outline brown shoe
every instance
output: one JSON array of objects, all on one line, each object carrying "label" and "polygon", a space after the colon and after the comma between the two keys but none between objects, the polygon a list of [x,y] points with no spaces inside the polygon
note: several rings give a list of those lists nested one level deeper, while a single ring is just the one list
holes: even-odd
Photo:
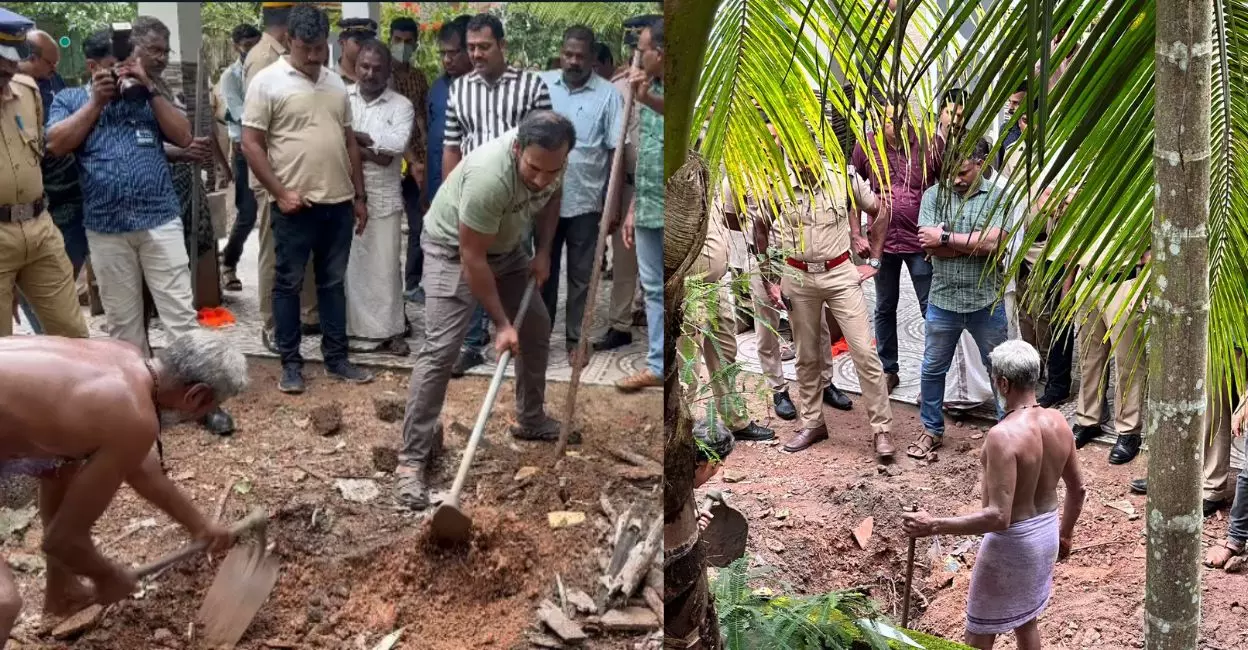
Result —
[{"label": "brown shoe", "polygon": [[896,451],[895,447],[888,432],[880,432],[873,435],[875,452],[878,460],[888,460],[892,458]]},{"label": "brown shoe", "polygon": [[647,369],[617,381],[615,385],[620,392],[629,393],[635,392],[652,387],[663,387],[662,379]]},{"label": "brown shoe", "polygon": [[899,376],[895,373],[889,373],[886,375],[887,387],[887,393],[890,394],[896,389],[899,384]]},{"label": "brown shoe", "polygon": [[801,451],[817,443],[828,439],[828,432],[826,425],[806,429],[802,429],[783,447],[784,451],[793,452]]}]

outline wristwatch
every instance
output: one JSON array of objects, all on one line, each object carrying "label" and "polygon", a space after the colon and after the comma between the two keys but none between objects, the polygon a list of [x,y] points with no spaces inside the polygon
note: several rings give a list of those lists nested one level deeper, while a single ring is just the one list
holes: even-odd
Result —
[{"label": "wristwatch", "polygon": [[362,193],[355,196],[355,200],[363,203],[367,204],[368,200],[366,193]]},{"label": "wristwatch", "polygon": [[874,269],[878,270],[881,265],[879,258],[872,258],[867,261],[868,265]]},{"label": "wristwatch", "polygon": [[947,231],[942,231],[940,240],[942,245],[948,245],[950,238],[950,233]]}]

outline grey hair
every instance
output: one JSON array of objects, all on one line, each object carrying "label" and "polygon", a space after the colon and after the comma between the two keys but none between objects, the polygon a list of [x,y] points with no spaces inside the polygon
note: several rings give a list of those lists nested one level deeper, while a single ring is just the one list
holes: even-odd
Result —
[{"label": "grey hair", "polygon": [[989,357],[993,379],[1004,378],[1012,389],[1034,389],[1039,380],[1040,372],[1040,356],[1035,347],[1023,340],[1008,340],[992,350]]},{"label": "grey hair", "polygon": [[240,393],[246,388],[248,381],[247,361],[244,355],[220,334],[206,330],[196,330],[178,337],[157,353],[157,357],[172,379],[186,386],[201,383],[211,387],[215,402],[220,403]]}]

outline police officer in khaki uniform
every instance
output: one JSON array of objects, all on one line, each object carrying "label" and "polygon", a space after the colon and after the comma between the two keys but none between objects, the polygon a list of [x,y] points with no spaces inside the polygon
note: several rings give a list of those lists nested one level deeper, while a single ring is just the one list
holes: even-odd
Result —
[{"label": "police officer in khaki uniform", "polygon": [[[692,345],[678,344],[677,351],[701,349],[714,397],[713,407],[720,419],[736,440],[753,441],[771,440],[775,437],[774,430],[758,424],[749,418],[744,393],[736,387],[732,377],[723,371],[736,362],[736,317],[731,304],[731,290],[726,280],[729,252],[728,202],[733,200],[725,177],[719,201],[714,202],[708,222],[707,233],[702,254],[689,270],[688,278],[715,285],[718,290],[714,298],[694,301],[685,313]],[[690,403],[702,404],[704,396],[698,394],[697,384],[688,387]],[[682,357],[682,365],[690,360]],[[700,373],[694,372],[695,382]]]},{"label": "police officer in khaki uniform", "polygon": [[[33,21],[0,7],[0,167],[0,306],[16,308],[15,288],[20,288],[33,308],[47,335],[86,338],[89,333],[76,294],[72,269],[61,233],[46,209],[41,164],[45,138],[43,105],[37,82],[31,77],[17,73],[18,63],[28,55],[26,32],[33,28]],[[13,319],[6,314],[0,317],[0,337],[12,334]]]},{"label": "police officer in khaki uniform", "polygon": [[[790,171],[790,181],[796,200],[785,205],[775,224],[759,217],[755,222],[756,233],[787,255],[782,279],[776,269],[764,270],[765,287],[773,306],[782,307],[782,292],[791,299],[790,315],[797,352],[798,393],[803,427],[783,448],[795,453],[829,437],[822,413],[821,387],[826,365],[825,344],[822,334],[825,310],[830,310],[845,337],[857,371],[869,417],[875,453],[880,460],[890,459],[896,451],[890,436],[892,417],[885,376],[875,348],[860,282],[874,274],[871,267],[858,268],[850,261],[849,194],[845,180],[828,171],[820,174],[804,169],[800,174]],[[855,203],[870,212],[874,196],[855,185]]]}]

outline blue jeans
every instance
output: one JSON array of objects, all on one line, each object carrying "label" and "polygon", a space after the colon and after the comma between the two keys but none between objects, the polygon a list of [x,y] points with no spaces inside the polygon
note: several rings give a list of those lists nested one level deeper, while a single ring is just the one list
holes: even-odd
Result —
[{"label": "blue jeans", "polygon": [[421,192],[419,187],[409,174],[404,176],[401,183],[401,189],[404,205],[404,209],[409,231],[405,267],[405,280],[404,287],[405,291],[413,291],[420,286],[423,269],[423,252],[420,245],[423,223],[423,214],[421,202]]},{"label": "blue jeans", "polygon": [[884,253],[880,261],[880,267],[875,279],[876,299],[875,316],[874,320],[878,354],[885,374],[895,374],[899,373],[897,326],[897,309],[899,300],[901,267],[903,262],[908,269],[920,308],[920,313],[925,315],[933,270],[932,264],[925,257],[923,253],[902,254]]},{"label": "blue jeans", "polygon": [[300,348],[301,337],[300,294],[309,256],[313,264],[322,336],[322,350],[327,368],[346,361],[348,349],[344,280],[353,239],[354,219],[352,202],[333,204],[314,204],[291,215],[282,214],[274,202],[271,207],[272,224],[276,255],[273,303],[276,344],[283,364],[303,364]]},{"label": "blue jeans", "polygon": [[1228,532],[1228,537],[1241,545],[1248,543],[1248,463],[1238,474],[1237,485],[1232,508],[1230,512]]},{"label": "blue jeans", "polygon": [[664,278],[663,259],[663,229],[636,227],[635,232],[635,242],[638,265],[638,272],[643,290],[647,318],[648,340],[647,365],[650,371],[659,377],[663,377],[664,331],[664,308],[663,285]]},{"label": "blue jeans", "polygon": [[[925,430],[932,435],[939,436],[944,434],[943,402],[945,391],[945,380],[963,330],[970,333],[975,340],[985,367],[990,369],[989,354],[994,348],[1008,339],[1008,323],[1003,303],[994,306],[967,313],[959,313],[945,310],[932,305],[927,306],[925,322],[926,332],[921,374],[920,405],[920,418]],[[996,403],[998,420],[1004,415],[994,386],[994,399]]]},{"label": "blue jeans", "polygon": [[[73,278],[76,280],[87,257],[89,250],[85,227],[80,217],[69,224],[58,224],[64,240],[66,252],[72,266]],[[19,303],[26,320],[33,332],[40,335],[44,333],[42,326],[33,310],[25,298],[19,293]]]},{"label": "blue jeans", "polygon": [[482,353],[490,341],[489,332],[489,325],[490,321],[488,313],[483,306],[478,305],[472,315],[469,328],[464,340],[462,349]]}]

